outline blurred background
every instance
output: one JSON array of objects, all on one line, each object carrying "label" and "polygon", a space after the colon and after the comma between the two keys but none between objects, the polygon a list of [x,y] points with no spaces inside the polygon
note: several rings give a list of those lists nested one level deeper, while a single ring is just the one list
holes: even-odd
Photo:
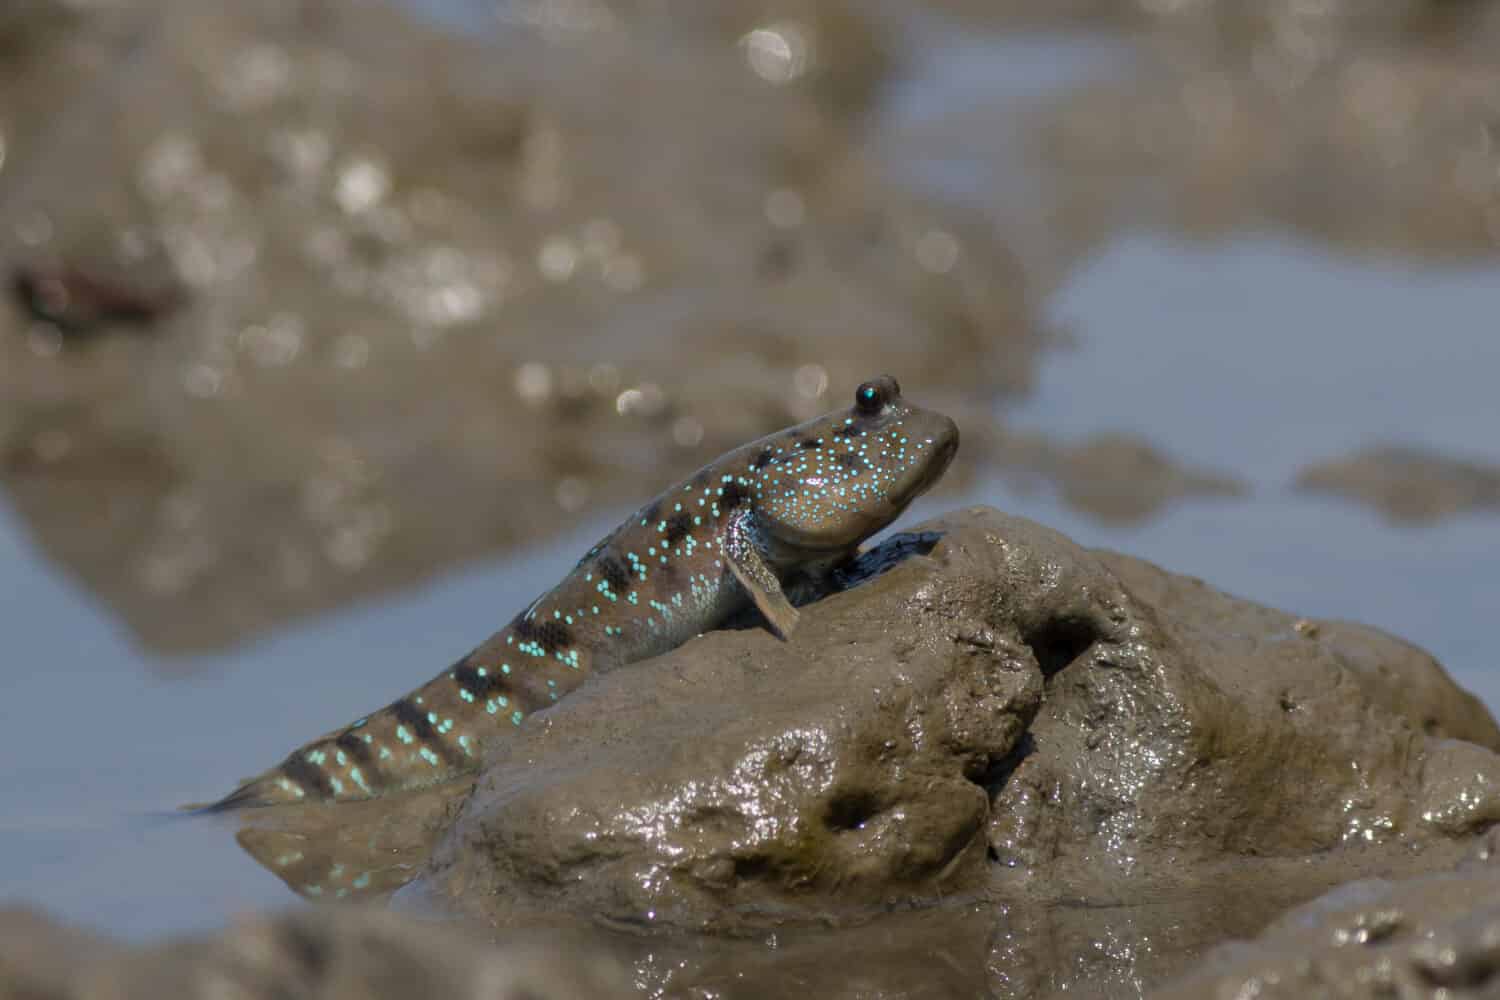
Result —
[{"label": "blurred background", "polygon": [[830,0],[9,0],[0,10],[0,491],[0,896],[31,898],[60,916],[136,938],[220,921],[230,910],[289,898],[219,831],[161,819],[180,802],[213,797],[297,744],[424,680],[510,618],[629,510],[728,448],[848,402],[861,379],[892,372],[911,399],[953,414],[965,441],[949,478],[913,515],[985,502],[1297,613],[1368,621],[1426,647],[1493,708],[1500,704],[1500,667],[1490,635],[1500,557],[1500,6],[1476,0],[1027,0],[843,3]]}]

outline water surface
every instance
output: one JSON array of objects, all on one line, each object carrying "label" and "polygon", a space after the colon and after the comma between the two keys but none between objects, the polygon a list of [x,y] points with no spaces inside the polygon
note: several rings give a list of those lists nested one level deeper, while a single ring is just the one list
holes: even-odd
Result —
[{"label": "water surface", "polygon": [[[1252,232],[1205,244],[1137,227],[1112,237],[1059,283],[1044,308],[1074,344],[1048,356],[1035,394],[1001,414],[1011,424],[1072,440],[1103,430],[1135,430],[1176,459],[1240,475],[1254,487],[1244,499],[1186,500],[1138,527],[1104,526],[1066,508],[1048,491],[1022,492],[990,478],[965,497],[922,501],[906,523],[961,503],[986,502],[1049,524],[1082,542],[1131,552],[1244,596],[1309,615],[1351,618],[1380,626],[1430,649],[1465,684],[1500,708],[1500,671],[1488,633],[1500,560],[1500,518],[1476,515],[1405,527],[1337,499],[1297,494],[1290,485],[1299,467],[1376,441],[1413,444],[1500,463],[1494,387],[1500,356],[1492,320],[1500,313],[1500,269],[1353,260],[1280,234]],[[582,528],[496,564],[455,572],[433,585],[322,617],[164,679],[109,613],[32,549],[17,518],[0,502],[0,597],[6,641],[6,696],[0,702],[0,897],[35,902],[58,916],[135,939],[220,923],[236,910],[289,903],[288,891],[237,849],[226,827],[172,813],[181,803],[214,797],[311,736],[345,722],[428,678],[510,618],[643,497],[618,497]],[[1033,265],[1055,268],[1065,250],[1046,245],[1047,221],[1026,156],[996,157],[994,141],[941,145],[937,136],[979,133],[995,114],[997,92],[1019,102],[1119,64],[1116,46],[1051,38],[958,41],[936,28],[934,38],[890,94],[870,141],[894,172],[1026,240]],[[985,181],[1006,176],[1009,201]]]}]

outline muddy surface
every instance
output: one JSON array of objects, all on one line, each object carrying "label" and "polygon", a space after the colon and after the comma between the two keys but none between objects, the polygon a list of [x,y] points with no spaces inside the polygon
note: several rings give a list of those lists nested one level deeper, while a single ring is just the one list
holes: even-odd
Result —
[{"label": "muddy surface", "polygon": [[1139,435],[1117,432],[1099,432],[1073,445],[1042,434],[1012,431],[999,434],[995,452],[1000,473],[1020,489],[1051,487],[1068,506],[1104,523],[1128,525],[1148,520],[1186,499],[1235,498],[1247,495],[1251,488],[1245,480],[1227,474],[1185,465],[1162,453]]},{"label": "muddy surface", "polygon": [[[1178,976],[1170,995],[1491,989],[1491,895],[1483,834],[1497,812],[1492,718],[1424,652],[1343,616],[1412,636],[1496,705],[1492,643],[1494,314],[1500,17],[1493,2],[826,5],[795,0],[711,5],[288,0],[256,5],[32,0],[0,11],[0,580],[9,682],[1,716],[0,893],[132,940],[130,946],[14,913],[0,920],[0,988],[85,996],[219,990],[330,995],[415,982],[460,993],[533,968],[532,996],[603,995],[620,964],[636,996],[1139,996]],[[500,749],[485,780],[349,808],[260,811],[237,830],[166,813],[434,672],[553,581],[625,509],[727,448],[820,411],[879,369],[963,426],[965,455],[927,515],[963,502],[997,503],[1059,528],[966,511],[903,536],[809,615],[822,630],[781,647],[748,623],[589,688]],[[205,934],[238,911],[281,906],[289,889],[310,900],[389,900],[424,923],[316,909]],[[513,930],[527,922],[574,943],[562,965]],[[429,591],[351,605],[468,564]],[[1303,619],[1225,596],[1217,587],[1305,612]]]},{"label": "muddy surface", "polygon": [[[0,462],[11,499],[46,550],[118,610],[146,645],[179,653],[212,648],[280,622],[550,533],[603,502],[649,496],[729,448],[832,407],[828,400],[877,371],[898,371],[935,406],[979,416],[997,395],[1026,384],[1036,349],[1021,273],[1000,241],[938,204],[918,201],[883,182],[849,137],[885,62],[852,17],[806,11],[794,24],[805,53],[792,68],[735,45],[757,17],[706,17],[671,34],[649,17],[631,23],[628,48],[612,33],[480,44],[423,27],[379,3],[309,0],[253,7],[171,2],[80,12],[109,86],[48,110],[61,125],[11,152],[0,202],[5,258],[21,293],[0,320]],[[143,299],[172,302],[145,332],[105,306]],[[715,96],[684,122],[681,88]],[[440,73],[396,73],[394,65],[442,66]],[[137,335],[109,337],[110,315]]]},{"label": "muddy surface", "polygon": [[1316,463],[1302,470],[1297,476],[1297,487],[1312,492],[1340,495],[1372,507],[1394,521],[1411,522],[1430,521],[1466,512],[1492,512],[1500,509],[1500,467],[1468,461],[1411,448],[1389,446],[1365,449],[1345,458]]},{"label": "muddy surface", "polygon": [[[1251,935],[1282,909],[1353,877],[1446,869],[1476,847],[1476,835],[1500,816],[1500,727],[1425,652],[1369,627],[1276,612],[1127,556],[1083,548],[1036,523],[975,507],[919,525],[866,554],[834,593],[804,608],[803,628],[783,644],[756,623],[703,636],[662,657],[604,675],[489,750],[477,786],[460,784],[358,805],[246,811],[239,841],[254,858],[308,899],[389,899],[424,913],[459,914],[504,935],[540,923],[611,936],[650,989],[755,997],[796,985],[827,995],[1036,995],[1157,983],[1222,939]],[[852,949],[872,955],[853,977],[837,956]],[[943,955],[941,975],[923,979],[933,948]],[[1107,925],[1111,948],[1092,950]]]},{"label": "muddy surface", "polygon": [[[1040,13],[1017,4],[978,19],[995,27],[1151,28],[1156,42],[1119,78],[1028,106],[1021,143],[1000,131],[982,154],[1011,188],[1010,148],[1036,149],[1048,183],[1031,207],[1001,212],[1046,218],[1044,239],[1026,225],[999,229],[890,167],[893,149],[867,137],[882,96],[908,69],[897,16],[825,4],[733,5],[666,18],[626,5],[597,4],[488,21],[470,4],[470,36],[441,31],[376,0],[291,0],[249,8],[167,1],[108,4],[29,3],[0,23],[0,70],[17,99],[6,107],[0,240],[12,301],[0,314],[0,479],[42,546],[120,614],[145,646],[171,654],[208,650],[560,530],[606,499],[647,496],[728,447],[821,411],[832,389],[889,369],[971,423],[1031,384],[1042,334],[1032,306],[1040,293],[1123,222],[1121,204],[1193,233],[1275,221],[1343,246],[1471,255],[1494,247],[1495,162],[1485,129],[1500,98],[1500,76],[1478,55],[1498,30],[1483,6],[1384,5],[1379,13],[1278,4],[1253,17],[1215,3],[1118,18],[1089,3]],[[1106,462],[1076,451],[1043,465],[1067,502],[1109,521],[1135,522],[1165,510],[1165,497],[1235,492],[1232,470],[1186,477],[1105,431]],[[971,117],[924,141],[966,143],[993,130]],[[389,72],[405,64],[442,67],[438,73]]]},{"label": "muddy surface", "polygon": [[1155,58],[1144,59],[1133,78],[1080,89],[1049,111],[1050,155],[1064,179],[1061,218],[1065,230],[1085,246],[1116,225],[1122,205],[1158,223],[1200,235],[1267,226],[1285,227],[1359,254],[1467,257],[1493,254],[1500,225],[1495,149],[1486,127],[1500,99],[1500,72],[1489,55],[1500,28],[1490,4],[1381,4],[1382,14],[1371,18],[1351,4],[1271,4],[1247,14],[1232,4],[1180,5],[1193,11],[1166,24]]},{"label": "muddy surface", "polygon": [[1343,845],[1390,844],[1437,850],[1490,822],[1500,731],[1484,708],[1422,651],[1364,626],[1302,619],[1233,598],[1138,560],[1086,550],[1033,523],[977,507],[919,526],[868,558],[886,571],[865,585],[808,606],[806,635],[782,645],[759,628],[710,634],[644,665],[614,673],[550,711],[547,721],[499,747],[436,856],[429,888],[503,923],[532,906],[663,925],[726,927],[758,917],[818,919],[973,894],[988,886],[1050,894],[1093,880],[1172,880],[1171,867],[1237,856],[1335,855]]},{"label": "muddy surface", "polygon": [[1493,838],[1488,836],[1456,870],[1398,880],[1376,879],[1354,881],[1282,915],[1253,940],[1231,942],[1213,950],[1194,971],[1153,994],[1167,1000],[1255,995],[1269,998],[1332,995],[1348,997],[1493,997],[1500,974],[1500,873],[1495,872]]},{"label": "muddy surface", "polygon": [[152,948],[130,950],[53,923],[33,911],[0,909],[0,993],[29,1000],[180,997],[305,998],[402,998],[423,995],[521,1000],[604,1000],[632,996],[625,968],[605,950],[554,936],[545,942],[536,934],[497,947],[455,926],[438,926],[374,911],[312,912],[283,916],[246,918],[219,934],[171,941]]}]

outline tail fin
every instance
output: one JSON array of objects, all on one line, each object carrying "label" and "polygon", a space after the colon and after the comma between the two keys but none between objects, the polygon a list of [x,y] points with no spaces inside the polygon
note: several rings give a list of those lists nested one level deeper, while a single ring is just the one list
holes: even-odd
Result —
[{"label": "tail fin", "polygon": [[245,808],[251,808],[285,804],[300,801],[297,797],[285,791],[277,782],[277,769],[247,780],[219,800],[207,803],[191,803],[179,807],[183,811],[201,815],[219,814]]},{"label": "tail fin", "polygon": [[[209,812],[283,804],[362,800],[393,791],[440,783],[476,769],[480,762],[480,740],[500,728],[520,726],[524,718],[578,685],[589,666],[586,650],[550,651],[556,660],[545,670],[533,668],[524,680],[513,675],[504,650],[514,642],[514,633],[508,628],[425,684],[374,713],[308,743],[288,755],[279,765],[245,782],[222,799],[194,809]],[[545,659],[549,655],[545,628],[516,647],[528,655]]]}]

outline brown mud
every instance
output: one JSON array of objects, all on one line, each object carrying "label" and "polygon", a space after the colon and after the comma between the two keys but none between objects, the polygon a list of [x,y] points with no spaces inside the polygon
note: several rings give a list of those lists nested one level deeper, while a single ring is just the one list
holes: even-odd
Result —
[{"label": "brown mud", "polygon": [[[838,4],[743,5],[664,20],[608,4],[538,40],[525,31],[480,40],[439,32],[375,0],[290,0],[251,7],[164,0],[94,5],[34,2],[0,20],[0,71],[7,81],[0,239],[8,286],[35,291],[37,273],[78,277],[61,308],[20,293],[0,319],[0,482],[43,549],[120,615],[143,645],[168,654],[208,650],[556,532],[594,509],[638,501],[735,444],[825,410],[832,391],[888,370],[969,427],[1030,385],[1041,347],[1028,254],[950,203],[892,182],[862,137],[882,95],[901,75],[900,25]],[[1500,74],[1474,55],[1499,30],[1484,5],[1392,4],[1378,16],[1343,5],[1272,5],[1258,18],[1213,3],[1125,21],[1154,32],[1133,77],[1045,101],[1027,129],[1049,149],[1044,213],[1073,263],[1123,221],[1153,221],[1201,232],[1273,219],[1338,245],[1455,257],[1494,247],[1495,151],[1484,137]],[[1063,499],[1109,521],[1140,520],[1163,508],[1154,496],[1234,491],[1232,472],[1186,479],[1149,459],[1128,470],[1145,498],[1118,493],[1119,467],[1075,452],[1039,471],[1061,479]],[[1119,27],[1120,18],[1086,3],[1040,15],[1017,4],[990,12],[995,24]],[[1121,219],[1120,205],[1174,206],[1165,218]],[[970,449],[971,472],[1004,457]]]},{"label": "brown mud", "polygon": [[139,949],[127,949],[56,924],[29,910],[0,909],[0,995],[31,1000],[104,997],[259,998],[315,997],[330,1000],[432,996],[494,1000],[608,1000],[633,996],[624,966],[605,951],[558,937],[533,936],[498,949],[455,926],[436,926],[371,910],[312,911],[276,917],[247,917],[221,933]]},{"label": "brown mud", "polygon": [[[980,995],[1019,997],[1149,986],[1178,973],[1221,940],[1252,936],[1283,909],[1351,879],[1446,871],[1487,844],[1480,834],[1500,816],[1500,727],[1422,651],[1365,625],[1306,619],[1244,601],[1130,557],[1080,547],[1038,524],[975,507],[922,524],[867,553],[832,593],[803,608],[803,628],[785,644],[754,623],[696,638],[669,654],[604,675],[488,751],[481,779],[365,803],[246,811],[240,844],[306,899],[383,900],[487,928],[499,942],[539,925],[597,938],[662,995],[761,996],[802,989],[829,996]],[[839,955],[865,955],[855,971]]]},{"label": "brown mud", "polygon": [[[1061,276],[1124,226],[1206,235],[1269,225],[1341,252],[1426,262],[1490,259],[1500,236],[1499,7],[1489,3],[931,4],[969,26],[1086,31],[1131,46],[1125,72],[1039,100],[1017,128],[1039,150],[1046,184],[1030,206],[1061,248],[1052,255],[987,222],[988,203],[1015,199],[999,180],[958,203],[896,181],[868,138],[912,55],[901,15],[799,0],[676,8],[618,3],[512,5],[513,29],[494,39],[445,34],[377,0],[30,2],[0,12],[0,269],[0,486],[38,545],[155,652],[209,651],[553,534],[591,514],[637,502],[731,446],[826,409],[857,381],[886,370],[965,428],[965,455],[950,488],[988,473],[1054,486],[1067,504],[1111,523],[1135,524],[1189,498],[1242,495],[1233,455],[1198,469],[1127,433],[1069,443],[996,425],[995,407],[1024,396],[1054,335],[1037,310]],[[593,683],[495,749],[482,780],[364,804],[247,813],[238,840],[251,856],[306,899],[389,901],[404,914],[315,909],[144,949],[108,942],[19,910],[0,915],[0,995],[36,997],[351,995],[1029,997],[1064,995],[1481,995],[1494,989],[1492,825],[1500,816],[1500,731],[1429,655],[1373,628],[1282,613],[990,510],[971,508],[887,541],[781,645],[750,621]],[[1298,486],[1351,496],[1404,520],[1494,509],[1493,469],[1406,451],[1376,450],[1305,471]]]},{"label": "brown mud", "polygon": [[1315,463],[1303,469],[1297,476],[1297,486],[1305,491],[1342,496],[1373,508],[1391,520],[1401,522],[1428,522],[1461,513],[1500,512],[1500,468],[1408,447],[1387,446],[1366,448],[1344,458]]},{"label": "brown mud", "polygon": [[[0,311],[0,477],[42,547],[112,606],[146,646],[168,652],[202,651],[547,535],[601,509],[627,509],[735,445],[830,409],[849,387],[877,372],[896,371],[930,404],[977,422],[997,395],[1026,386],[1037,349],[1022,275],[1007,249],[945,208],[894,190],[858,152],[851,133],[886,62],[855,19],[809,6],[795,23],[812,61],[778,84],[733,45],[753,16],[655,28],[647,18],[626,48],[593,32],[554,45],[479,43],[436,32],[380,3],[306,1],[247,6],[183,0],[81,12],[55,45],[83,37],[109,86],[46,110],[14,128],[43,135],[10,148],[0,197],[1,261],[25,289],[34,273],[106,275],[114,285],[181,286],[182,307],[163,313],[145,336],[111,337],[97,327],[108,314],[66,301],[57,316],[89,315],[88,340],[38,319],[34,295]],[[559,51],[588,72],[557,72]]]},{"label": "brown mud", "polygon": [[1494,837],[1489,834],[1456,870],[1402,879],[1370,879],[1351,882],[1281,916],[1251,941],[1234,941],[1213,949],[1196,969],[1156,993],[1162,1000],[1247,996],[1297,998],[1318,995],[1388,997],[1492,997],[1500,983],[1500,883],[1494,868]]}]

